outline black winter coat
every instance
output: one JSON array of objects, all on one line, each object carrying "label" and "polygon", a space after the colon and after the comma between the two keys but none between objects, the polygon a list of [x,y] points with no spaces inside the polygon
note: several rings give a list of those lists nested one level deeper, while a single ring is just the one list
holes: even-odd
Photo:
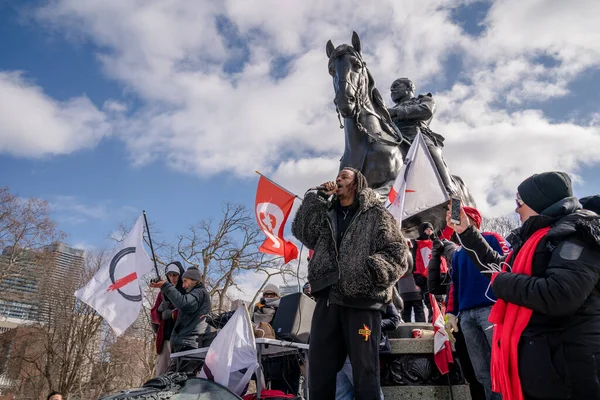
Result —
[{"label": "black winter coat", "polygon": [[[452,273],[452,267],[451,263],[457,247],[452,241],[435,239],[433,243],[432,256],[429,262],[428,273],[428,291],[435,295],[448,295],[450,290]],[[441,260],[442,256],[447,261],[448,271],[446,274],[441,274]]]},{"label": "black winter coat", "polygon": [[177,310],[177,319],[175,323],[171,337],[171,346],[186,346],[196,348],[198,347],[198,338],[205,330],[206,324],[205,320],[207,315],[211,312],[211,302],[209,294],[201,282],[199,283],[183,296],[175,287],[167,281],[161,288],[161,293],[169,298]]},{"label": "black winter coat", "polygon": [[337,201],[330,203],[321,196],[314,193],[307,194],[294,219],[292,226],[292,232],[303,244],[314,251],[313,256],[308,265],[308,279],[311,285],[311,292],[316,298],[327,292],[332,303],[358,308],[384,310],[386,304],[392,300],[392,287],[407,269],[406,257],[407,245],[392,215],[384,208],[375,192],[370,189],[364,189],[357,195],[358,209],[343,236],[338,249],[336,242],[338,227],[336,213]]},{"label": "black winter coat", "polygon": [[[513,245],[514,251],[509,263],[514,260],[523,243],[536,231],[547,226],[552,227],[535,250],[532,268],[532,276],[503,272],[496,276],[492,286],[496,297],[533,310],[533,314],[519,342],[519,372],[523,391],[527,398],[546,399],[600,399],[600,216],[590,211],[582,210],[576,199],[570,198],[557,203],[544,211],[543,215],[529,218],[523,225]],[[477,230],[470,228],[459,236],[464,247],[474,250],[482,264],[499,264],[506,259],[490,247]],[[468,252],[474,263],[484,269],[475,256]]]}]

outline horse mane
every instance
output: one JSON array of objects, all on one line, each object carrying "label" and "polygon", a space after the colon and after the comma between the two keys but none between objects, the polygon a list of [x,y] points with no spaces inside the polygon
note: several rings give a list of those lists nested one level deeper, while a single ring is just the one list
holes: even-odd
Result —
[{"label": "horse mane", "polygon": [[375,81],[362,56],[363,55],[350,45],[346,44],[343,44],[335,48],[329,58],[330,61],[349,53],[351,54],[363,62],[367,73],[368,81],[368,94],[372,101],[374,110],[382,119],[382,128],[392,135],[397,137],[401,137],[399,132],[393,123],[382,96],[378,89],[377,89]]}]

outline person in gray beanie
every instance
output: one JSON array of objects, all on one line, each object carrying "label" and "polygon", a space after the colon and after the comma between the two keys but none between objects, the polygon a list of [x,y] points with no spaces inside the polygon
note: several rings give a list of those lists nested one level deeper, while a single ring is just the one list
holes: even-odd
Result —
[{"label": "person in gray beanie", "polygon": [[[516,197],[516,210],[523,224],[515,236],[512,253],[505,256],[493,250],[478,231],[471,226],[463,209],[460,224],[453,224],[448,213],[447,222],[456,232],[471,259],[484,275],[491,278],[491,288],[498,301],[493,307],[489,319],[494,326],[492,357],[492,380],[495,390],[501,392],[504,398],[523,398],[527,400],[558,399],[600,399],[600,215],[584,209],[573,195],[571,180],[565,172],[545,172],[528,177],[519,185]],[[505,266],[499,273],[497,266]]]},{"label": "person in gray beanie", "polygon": [[[149,284],[154,288],[160,288],[162,295],[168,297],[176,309],[172,318],[176,320],[171,337],[171,354],[198,348],[198,340],[200,336],[206,329],[205,317],[211,312],[211,303],[210,296],[202,282],[202,276],[197,267],[190,267],[182,274],[183,287],[187,293],[182,294],[169,282],[162,280]],[[195,373],[201,366],[201,362],[193,360],[180,360],[176,358],[171,360],[167,373],[172,372]]]}]

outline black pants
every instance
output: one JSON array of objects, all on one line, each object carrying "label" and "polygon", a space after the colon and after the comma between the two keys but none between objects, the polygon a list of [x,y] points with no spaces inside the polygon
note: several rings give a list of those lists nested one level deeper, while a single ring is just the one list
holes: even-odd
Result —
[{"label": "black pants", "polygon": [[[198,360],[182,360],[179,358],[173,358],[171,360],[166,372],[166,373],[177,372],[183,373],[194,374],[199,371],[203,364],[203,362]],[[194,349],[194,347],[188,346],[172,346],[171,353],[175,353]]]},{"label": "black pants", "polygon": [[404,301],[404,309],[402,313],[402,318],[404,322],[409,323],[411,322],[411,318],[412,312],[414,309],[415,318],[415,322],[425,322],[424,305],[422,300],[415,300],[411,301]]},{"label": "black pants", "polygon": [[380,400],[379,341],[381,334],[381,312],[376,310],[367,310],[348,307],[332,304],[328,305],[327,296],[323,296],[318,299],[313,316],[310,337],[309,360],[309,389],[311,400],[330,400],[335,399],[337,373],[342,367],[348,355],[352,364],[355,396],[355,400]]}]

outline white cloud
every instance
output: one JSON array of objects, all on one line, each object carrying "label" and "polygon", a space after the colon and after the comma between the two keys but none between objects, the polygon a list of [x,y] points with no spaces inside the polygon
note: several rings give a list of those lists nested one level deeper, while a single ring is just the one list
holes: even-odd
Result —
[{"label": "white cloud", "polygon": [[90,148],[97,144],[100,139],[110,133],[110,127],[104,114],[95,107],[88,98],[84,96],[73,98],[64,102],[59,102],[45,95],[40,87],[26,81],[20,72],[0,72],[0,153],[7,153],[19,156],[32,157],[37,157],[46,155],[67,154],[80,149]]},{"label": "white cloud", "polygon": [[[352,29],[359,30],[366,60],[385,98],[391,81],[400,76],[409,76],[421,88],[431,89],[441,82],[450,90],[434,93],[439,108],[432,128],[447,137],[445,156],[453,172],[465,178],[483,210],[498,214],[510,207],[516,184],[531,172],[562,168],[576,174],[582,167],[600,161],[597,152],[600,135],[597,116],[580,116],[582,121],[556,121],[539,110],[526,107],[569,94],[570,84],[581,72],[600,66],[600,26],[594,16],[600,14],[600,3],[594,0],[581,0],[576,7],[567,2],[532,0],[507,0],[492,3],[485,19],[477,21],[484,31],[476,36],[464,31],[452,18],[454,7],[468,5],[472,1],[393,1],[373,3],[311,0],[302,2],[258,1],[204,1],[202,5],[184,0],[141,0],[126,2],[115,0],[56,0],[37,11],[37,18],[71,37],[87,38],[102,48],[98,56],[106,73],[139,97],[143,106],[127,116],[117,104],[105,104],[120,138],[128,145],[133,162],[140,165],[159,158],[178,170],[206,175],[227,171],[249,177],[257,168],[301,196],[304,189],[334,177],[343,148],[343,139],[331,101],[334,93],[326,69],[325,42],[331,38],[335,45],[350,41]],[[456,81],[446,82],[445,62],[452,55],[463,62]]]},{"label": "white cloud", "polygon": [[55,196],[50,196],[50,206],[52,211],[58,220],[64,223],[74,224],[78,224],[86,222],[90,220],[106,220],[110,217],[130,215],[133,213],[139,213],[140,210],[130,206],[124,205],[115,205],[113,201],[109,200],[98,200],[90,201],[77,196],[63,195],[57,195]]}]

